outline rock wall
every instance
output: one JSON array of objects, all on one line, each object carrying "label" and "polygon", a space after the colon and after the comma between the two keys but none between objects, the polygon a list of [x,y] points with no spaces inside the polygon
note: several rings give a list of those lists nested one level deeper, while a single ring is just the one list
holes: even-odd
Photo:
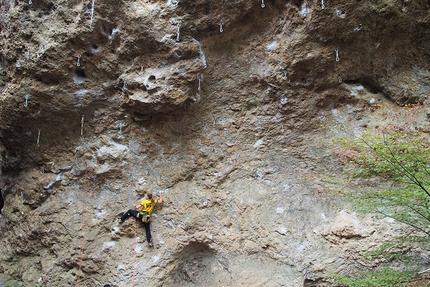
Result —
[{"label": "rock wall", "polygon": [[[324,184],[324,178],[340,173],[343,167],[332,155],[331,139],[341,133],[343,128],[358,130],[374,121],[368,111],[370,100],[394,104],[420,101],[429,95],[430,34],[428,1],[350,1],[279,1],[144,0],[128,1],[1,0],[0,88],[1,92],[0,133],[4,206],[0,223],[2,238],[0,272],[19,280],[26,286],[102,286],[106,284],[162,286],[218,286],[222,285],[283,286],[323,286],[320,280],[324,272],[354,272],[377,264],[362,261],[358,255],[386,240],[400,228],[395,222],[357,218]],[[156,211],[151,222],[155,248],[147,247],[143,228],[130,219],[120,226],[115,220],[148,192],[164,191],[165,203]]]}]

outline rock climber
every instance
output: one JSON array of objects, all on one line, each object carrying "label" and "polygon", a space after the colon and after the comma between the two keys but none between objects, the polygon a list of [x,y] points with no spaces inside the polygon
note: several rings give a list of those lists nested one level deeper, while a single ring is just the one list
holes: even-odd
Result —
[{"label": "rock climber", "polygon": [[142,221],[144,225],[146,233],[146,237],[149,247],[153,247],[153,243],[150,230],[150,217],[152,212],[157,204],[163,204],[162,194],[161,190],[159,194],[160,199],[158,200],[154,199],[152,193],[146,193],[144,199],[138,204],[134,205],[134,209],[130,209],[125,213],[122,216],[118,221],[119,223],[123,223],[128,216],[132,216]]}]

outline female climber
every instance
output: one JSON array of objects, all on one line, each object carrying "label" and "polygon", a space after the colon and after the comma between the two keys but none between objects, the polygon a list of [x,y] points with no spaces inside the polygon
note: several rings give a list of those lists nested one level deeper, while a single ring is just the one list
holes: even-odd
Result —
[{"label": "female climber", "polygon": [[132,216],[142,221],[144,225],[146,233],[146,238],[148,243],[150,247],[153,247],[153,244],[150,229],[150,217],[155,205],[164,203],[163,202],[161,190],[159,194],[160,199],[158,200],[154,199],[152,193],[146,193],[143,201],[139,204],[134,205],[135,210],[130,209],[125,213],[123,215],[118,221],[119,223],[123,223],[128,216]]}]

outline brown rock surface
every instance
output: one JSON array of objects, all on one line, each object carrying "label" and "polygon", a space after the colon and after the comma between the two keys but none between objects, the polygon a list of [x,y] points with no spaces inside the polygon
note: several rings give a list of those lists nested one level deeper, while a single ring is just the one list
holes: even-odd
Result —
[{"label": "brown rock surface", "polygon": [[[4,1],[0,3],[0,87],[1,93],[0,132],[4,205],[1,220],[0,273],[19,279],[26,286],[102,286],[108,283],[127,287],[133,282],[150,286],[299,286],[317,279],[326,271],[335,272],[365,268],[358,255],[392,237],[400,227],[397,223],[345,217],[338,211],[349,208],[324,188],[323,178],[340,173],[342,167],[332,155],[331,139],[347,129],[358,130],[374,120],[368,112],[371,99],[396,107],[394,102],[414,102],[430,95],[429,1],[326,1],[323,10],[320,1],[219,1],[201,0],[73,1],[56,0]],[[147,248],[143,229],[138,225],[136,249],[132,218],[119,227],[115,220],[147,192],[164,191],[165,204],[154,212],[152,226],[155,248]],[[354,226],[355,219],[367,223],[366,230]]]}]

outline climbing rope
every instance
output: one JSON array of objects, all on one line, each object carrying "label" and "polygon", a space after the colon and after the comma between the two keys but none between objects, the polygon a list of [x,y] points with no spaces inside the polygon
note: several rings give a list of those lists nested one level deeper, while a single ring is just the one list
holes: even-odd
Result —
[{"label": "climbing rope", "polygon": [[[80,287],[81,282],[82,264],[84,254],[85,244],[87,241],[85,236],[86,232],[87,224],[88,218],[87,220],[86,211],[89,209],[85,207],[84,208],[82,212],[82,224],[81,228],[80,245],[79,259],[78,278],[77,287]],[[86,169],[85,168],[84,181],[82,185],[82,189],[84,192],[88,191],[88,197],[85,198],[91,202],[93,195],[91,192],[91,188],[88,185],[88,170]],[[86,203],[88,204],[88,201]]]},{"label": "climbing rope", "polygon": [[[82,265],[83,254],[84,246],[85,240],[84,242],[85,236],[85,231],[84,229],[86,224],[86,220],[83,220],[82,221],[81,233],[80,238],[80,246],[79,265],[78,272],[77,285],[78,287],[80,286],[80,282]],[[85,217],[83,218],[85,219]]]},{"label": "climbing rope", "polygon": [[135,217],[134,220],[134,256],[133,269],[132,278],[131,287],[135,286],[134,285],[134,281],[136,268],[137,262],[137,250],[136,252],[137,246],[137,221]]},{"label": "climbing rope", "polygon": [[[82,221],[80,240],[80,247],[79,264],[78,271],[77,286],[79,287],[80,285],[80,281],[82,270],[82,265],[84,249],[86,241],[86,236],[85,238],[87,224],[86,209],[83,209],[82,214]],[[87,187],[87,181],[88,171],[86,170],[84,175],[83,184],[83,191],[92,190]],[[91,192],[90,193],[90,197],[92,197]]]}]

